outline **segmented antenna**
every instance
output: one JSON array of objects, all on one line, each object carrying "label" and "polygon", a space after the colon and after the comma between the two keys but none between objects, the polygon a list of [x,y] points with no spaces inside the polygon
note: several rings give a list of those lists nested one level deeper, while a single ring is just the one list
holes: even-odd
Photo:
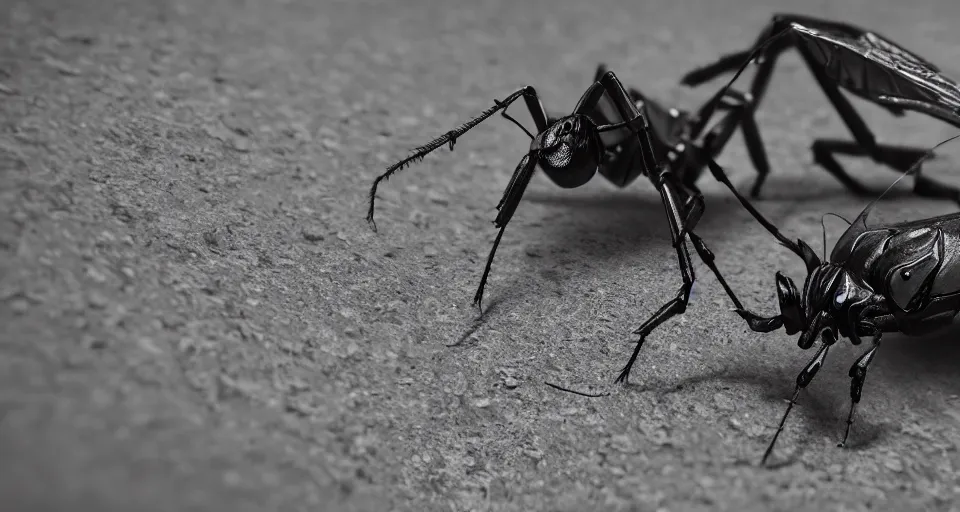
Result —
[{"label": "segmented antenna", "polygon": [[505,109],[520,97],[528,93],[529,88],[525,87],[513,93],[502,101],[495,100],[495,105],[469,121],[422,146],[415,148],[408,157],[387,168],[385,172],[376,178],[369,192],[369,207],[366,219],[370,224],[372,229],[376,232],[376,225],[373,219],[374,215],[375,201],[377,188],[381,181],[388,179],[395,173],[414,163],[421,161],[426,155],[445,145],[449,145],[452,151],[458,138],[497,112]]},{"label": "segmented antenna", "polygon": [[826,258],[826,254],[827,240],[825,226],[825,218],[828,216],[833,216],[838,218],[842,220],[848,224],[848,227],[852,223],[840,215],[832,212],[829,212],[824,214],[821,218],[821,223],[823,235],[823,245],[822,258],[825,262]]},{"label": "segmented antenna", "polygon": [[896,180],[879,196],[864,208],[854,221],[854,223],[860,222],[864,229],[867,229],[866,219],[869,214],[876,204],[894,188],[899,182],[919,169],[923,162],[934,155],[934,151],[945,144],[959,138],[960,134],[957,134],[937,144],[932,148],[926,152],[906,171]]}]

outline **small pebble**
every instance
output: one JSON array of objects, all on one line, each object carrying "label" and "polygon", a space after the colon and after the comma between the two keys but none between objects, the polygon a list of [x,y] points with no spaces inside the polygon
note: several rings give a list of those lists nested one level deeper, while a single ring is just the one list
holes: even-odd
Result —
[{"label": "small pebble", "polygon": [[715,393],[713,398],[715,403],[718,408],[725,410],[731,410],[735,409],[735,404],[733,398],[729,394],[721,392]]},{"label": "small pebble", "polygon": [[57,59],[50,57],[44,58],[44,63],[53,68],[63,75],[72,76],[76,76],[80,74],[80,70],[71,66],[64,62]]},{"label": "small pebble", "polygon": [[538,461],[542,460],[544,455],[542,451],[535,449],[528,449],[524,450],[524,454],[534,460]]},{"label": "small pebble", "polygon": [[504,381],[504,386],[508,389],[514,389],[518,387],[520,382],[516,379],[512,377],[507,377]]},{"label": "small pebble", "polygon": [[227,471],[223,476],[223,480],[225,484],[231,487],[239,486],[242,482],[242,478],[237,472],[233,471]]},{"label": "small pebble", "polygon": [[22,299],[17,299],[11,302],[11,309],[15,314],[20,315],[26,313],[29,308],[29,301]]},{"label": "small pebble", "polygon": [[885,467],[892,471],[897,472],[902,472],[904,468],[902,462],[897,457],[890,455],[884,462]]},{"label": "small pebble", "polygon": [[482,398],[475,401],[474,402],[474,406],[478,408],[486,408],[490,406],[492,401],[488,398]]},{"label": "small pebble", "polygon": [[138,340],[139,346],[146,351],[160,356],[164,352],[155,344],[153,340],[147,337],[143,337]]},{"label": "small pebble", "polygon": [[433,190],[429,190],[426,195],[428,200],[436,204],[445,206],[449,204],[449,200],[444,196],[438,192]]},{"label": "small pebble", "polygon": [[348,356],[352,356],[358,352],[360,351],[360,349],[359,345],[355,342],[350,342],[347,347],[346,352]]},{"label": "small pebble", "polygon": [[307,241],[314,242],[324,241],[324,236],[322,232],[318,226],[307,226],[302,229],[302,235]]},{"label": "small pebble", "polygon": [[98,309],[102,309],[106,308],[109,303],[108,299],[104,296],[98,292],[94,291],[88,294],[87,300],[90,307]]},{"label": "small pebble", "polygon": [[105,340],[101,338],[92,338],[85,341],[85,345],[88,349],[97,350],[101,350],[106,348],[107,344]]},{"label": "small pebble", "polygon": [[196,345],[192,338],[185,337],[180,339],[178,343],[177,347],[180,352],[186,353],[191,351],[196,348]]},{"label": "small pebble", "polygon": [[427,257],[436,257],[438,254],[438,250],[434,247],[429,245],[424,247],[424,255]]},{"label": "small pebble", "polygon": [[239,152],[244,153],[248,152],[252,149],[252,145],[248,139],[236,137],[231,139],[231,144],[234,149]]}]

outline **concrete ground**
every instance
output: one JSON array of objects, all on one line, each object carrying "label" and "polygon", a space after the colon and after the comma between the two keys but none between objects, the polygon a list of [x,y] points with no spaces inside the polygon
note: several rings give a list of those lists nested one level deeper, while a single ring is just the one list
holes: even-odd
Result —
[{"label": "concrete ground", "polygon": [[[626,389],[612,384],[632,349],[630,332],[674,293],[680,281],[658,197],[645,181],[620,191],[598,179],[582,189],[563,190],[536,176],[503,241],[487,292],[483,320],[470,305],[493,236],[494,207],[528,142],[520,131],[497,117],[383,186],[376,235],[364,221],[368,186],[381,169],[525,84],[536,85],[551,112],[570,110],[603,60],[627,83],[669,103],[692,109],[720,84],[689,91],[675,85],[684,71],[751,43],[774,11],[791,10],[786,2],[480,0],[472,2],[339,0],[76,1],[38,0],[3,4],[0,55],[0,208],[0,322],[0,494],[7,510],[229,511],[948,510],[960,491],[960,388],[958,330],[916,339],[890,335],[871,370],[849,447],[838,450],[849,400],[847,370],[863,347],[837,346],[789,420],[770,468],[757,465],[807,358],[788,335],[749,333],[703,264],[691,308],[650,336]],[[774,170],[759,207],[789,234],[821,248],[821,213],[854,216],[864,204],[811,162],[809,143],[815,138],[849,136],[794,54],[783,58],[759,117]],[[732,284],[755,310],[775,313],[775,270],[803,279],[802,264],[767,235],[706,175],[707,213],[700,229]],[[803,12],[872,26],[960,76],[959,6],[950,0],[809,2]],[[928,147],[954,133],[947,126],[915,114],[898,120],[869,105],[862,110],[882,140]],[[957,209],[899,192],[882,209],[898,218],[920,218]],[[748,187],[754,175],[738,135],[720,160],[740,187]],[[868,162],[849,161],[850,171],[880,189],[897,175]],[[960,150],[949,149],[926,169],[956,183]],[[590,399],[557,391],[543,381],[612,394]],[[832,244],[843,223],[828,221]]]}]

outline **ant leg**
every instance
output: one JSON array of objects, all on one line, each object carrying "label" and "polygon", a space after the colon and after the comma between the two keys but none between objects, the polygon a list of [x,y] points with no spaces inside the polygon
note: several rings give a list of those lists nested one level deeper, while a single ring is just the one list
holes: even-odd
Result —
[{"label": "ant leg", "polygon": [[783,245],[799,256],[805,263],[809,272],[815,267],[820,265],[819,259],[810,247],[806,243],[801,240],[794,242],[790,240],[785,236],[768,220],[745,198],[741,195],[729,180],[722,168],[712,159],[708,159],[707,163],[712,175],[720,182],[728,188],[746,210],[771,234]]},{"label": "ant leg", "polygon": [[777,430],[763,456],[761,463],[763,465],[771,454],[781,432],[783,431],[786,419],[794,406],[797,402],[800,392],[807,387],[822,366],[829,348],[835,340],[833,340],[829,343],[825,340],[821,347],[810,361],[799,374],[796,380],[796,387],[788,406],[782,417]]},{"label": "ant leg", "polygon": [[647,336],[661,324],[670,318],[684,313],[689,301],[690,292],[696,277],[685,241],[679,237],[681,219],[676,199],[676,195],[668,176],[672,176],[669,171],[662,170],[658,180],[653,182],[660,193],[667,216],[672,238],[677,254],[682,283],[675,298],[665,304],[633,333],[640,335],[631,357],[616,380],[616,383],[628,384],[630,371],[637,358],[641,348]]},{"label": "ant leg", "polygon": [[742,303],[729,285],[716,265],[714,253],[709,249],[701,237],[692,231],[703,212],[704,205],[703,196],[696,187],[692,187],[690,198],[685,204],[689,209],[679,236],[677,240],[682,242],[685,236],[689,238],[699,256],[715,276],[735,306],[735,311],[746,320],[751,329],[758,332],[770,332],[782,327],[783,323],[779,315],[771,318],[763,318],[745,309]]},{"label": "ant leg", "polygon": [[[634,332],[639,335],[633,354],[616,380],[617,383],[628,384],[629,373],[647,336],[661,324],[671,318],[685,312],[692,287],[696,277],[685,241],[681,236],[683,220],[673,184],[675,177],[657,161],[649,131],[649,125],[630,98],[626,90],[613,72],[607,71],[598,81],[610,97],[620,116],[636,135],[639,143],[640,161],[645,175],[649,176],[660,194],[667,218],[673,244],[677,254],[682,283],[675,298],[665,304]],[[580,111],[582,105],[586,105],[587,101],[581,100],[581,104],[574,111]],[[655,169],[658,175],[653,175]]]},{"label": "ant leg", "polygon": [[852,380],[850,389],[851,405],[848,415],[845,432],[843,439],[837,446],[842,448],[846,443],[849,435],[857,405],[861,399],[863,386],[868,368],[874,357],[881,343],[882,333],[879,328],[871,327],[873,331],[873,346],[860,356],[850,369],[849,374]]},{"label": "ant leg", "polygon": [[[850,152],[841,150],[839,145],[834,143],[839,143],[845,141],[834,141],[819,139],[814,142],[811,148],[814,155],[814,161],[839,181],[852,193],[861,197],[878,195],[879,193],[871,190],[849,175],[840,163],[833,157],[833,153],[850,154]],[[856,143],[849,143],[860,155],[864,154],[863,147]]]},{"label": "ant leg", "polygon": [[[830,139],[819,139],[814,142],[812,148],[817,162],[842,181],[848,176],[843,168],[832,155],[837,154],[855,156],[872,156],[870,150],[855,142]],[[906,172],[910,167],[926,155],[927,151],[919,148],[905,147],[877,144],[875,148],[875,153],[880,162],[901,172]],[[933,198],[948,199],[960,202],[960,189],[922,175],[918,168],[915,178],[914,193],[920,196]],[[874,191],[869,190],[855,182],[861,189],[854,191],[862,195],[875,195]]]},{"label": "ant leg", "polygon": [[677,182],[677,188],[682,190],[686,193],[688,197],[683,204],[683,209],[686,213],[684,219],[680,235],[677,239],[682,240],[697,226],[705,210],[705,202],[701,191],[694,184],[686,185]]},{"label": "ant leg", "polygon": [[696,251],[701,259],[716,277],[727,294],[738,310],[744,310],[742,303],[730,287],[716,266],[715,261],[715,256],[698,235],[690,231],[688,235]]},{"label": "ant leg", "polygon": [[732,136],[737,126],[741,128],[751,161],[758,174],[750,193],[751,197],[757,197],[770,171],[770,165],[759,129],[754,116],[755,106],[754,100],[750,96],[738,91],[728,90],[726,99],[735,103],[722,105],[726,108],[731,109],[730,113],[716,125],[704,138],[704,147],[710,158],[716,158]]},{"label": "ant leg", "polygon": [[638,356],[640,350],[647,336],[660,325],[667,320],[673,317],[684,313],[688,304],[691,290],[695,279],[695,274],[693,270],[686,244],[682,243],[677,250],[681,275],[683,282],[675,298],[665,304],[649,319],[633,332],[639,335],[635,348],[628,362],[622,370],[615,382],[619,383],[628,384],[630,371]]},{"label": "ant leg", "polygon": [[522,96],[540,132],[546,129],[547,117],[535,89],[530,86],[525,86],[510,95],[502,101],[494,100],[494,107],[489,108],[479,115],[456,128],[436,138],[422,146],[415,148],[409,156],[387,168],[384,172],[375,179],[369,191],[369,206],[366,218],[372,230],[376,231],[374,217],[376,194],[379,184],[383,181],[388,179],[394,174],[412,164],[421,160],[430,153],[446,145],[452,150],[458,138],[462,136],[494,114],[505,109]]},{"label": "ant leg", "polygon": [[[594,82],[600,82],[603,77],[609,70],[608,66],[604,63],[599,63],[594,76]],[[629,88],[627,92],[629,96],[635,103],[640,101],[644,101],[644,96],[637,90],[633,88]]]},{"label": "ant leg", "polygon": [[523,194],[533,175],[537,165],[538,159],[535,154],[527,154],[521,161],[516,168],[512,177],[497,207],[499,211],[494,223],[499,230],[490,252],[477,290],[474,299],[474,304],[479,308],[482,315],[482,301],[484,289],[490,272],[495,254],[507,225],[518,207]]}]

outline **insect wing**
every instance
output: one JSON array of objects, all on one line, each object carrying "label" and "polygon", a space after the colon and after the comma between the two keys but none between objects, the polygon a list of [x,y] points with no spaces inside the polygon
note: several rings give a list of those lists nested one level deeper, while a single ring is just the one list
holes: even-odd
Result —
[{"label": "insect wing", "polygon": [[811,28],[794,22],[792,27],[800,36],[805,51],[819,64],[829,78],[856,94],[875,101],[884,96],[926,102],[956,111],[960,106],[960,84],[941,73],[939,68],[900,46],[874,33],[866,32],[857,37],[839,32]]}]

